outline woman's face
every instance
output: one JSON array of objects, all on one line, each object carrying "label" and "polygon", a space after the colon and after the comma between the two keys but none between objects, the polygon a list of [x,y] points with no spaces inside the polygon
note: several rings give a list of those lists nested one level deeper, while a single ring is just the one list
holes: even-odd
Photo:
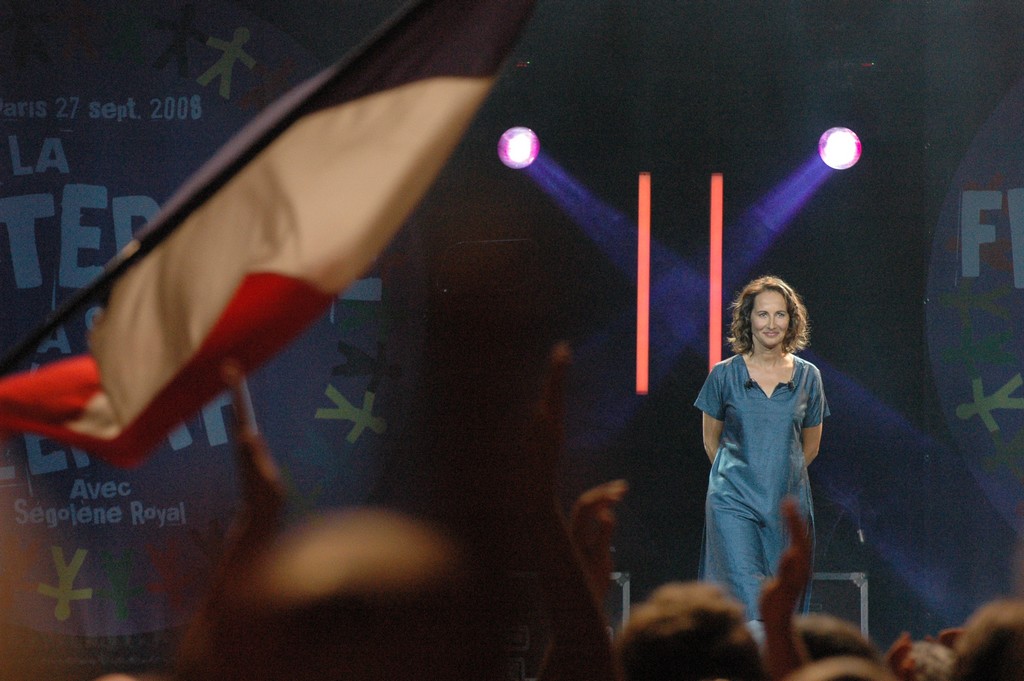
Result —
[{"label": "woman's face", "polygon": [[790,319],[785,298],[781,293],[773,290],[767,290],[756,295],[752,306],[750,319],[752,340],[755,350],[774,349],[782,345],[786,335]]}]

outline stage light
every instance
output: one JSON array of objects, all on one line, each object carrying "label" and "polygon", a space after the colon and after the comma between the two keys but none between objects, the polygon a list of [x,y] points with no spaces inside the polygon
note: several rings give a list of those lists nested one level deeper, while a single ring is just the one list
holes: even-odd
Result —
[{"label": "stage light", "polygon": [[520,169],[530,165],[536,158],[540,149],[539,137],[530,129],[525,127],[514,127],[505,131],[500,138],[498,144],[498,154],[501,161],[507,166],[514,169]]},{"label": "stage light", "polygon": [[833,127],[822,134],[819,140],[818,148],[820,157],[825,164],[832,168],[840,170],[850,168],[859,161],[862,148],[861,143],[857,135],[849,129],[844,127]]}]

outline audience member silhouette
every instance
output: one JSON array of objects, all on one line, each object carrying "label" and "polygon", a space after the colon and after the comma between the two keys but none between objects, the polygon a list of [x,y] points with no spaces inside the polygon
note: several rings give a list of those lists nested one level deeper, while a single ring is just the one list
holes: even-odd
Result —
[{"label": "audience member silhouette", "polygon": [[814,613],[803,615],[798,615],[795,620],[795,627],[811,660],[820,660],[828,657],[847,656],[861,657],[880,665],[885,661],[882,653],[869,638],[865,636],[857,626],[837,616],[825,613]]},{"label": "audience member silhouette", "polygon": [[910,681],[952,681],[955,667],[956,656],[951,648],[935,640],[919,640],[912,643],[908,658],[912,661],[913,667]]},{"label": "audience member silhouette", "polygon": [[[282,491],[274,460],[241,409],[239,413],[239,467],[244,499],[209,598],[198,612],[183,641],[177,675],[186,681],[266,681],[295,678],[397,681],[427,677],[436,680],[501,679],[505,615],[500,607],[501,580],[489,572],[509,557],[494,553],[495,546],[472,542],[488,532],[457,533],[458,524],[430,521],[383,508],[361,508],[322,514],[279,534]],[[615,677],[605,619],[573,545],[556,494],[556,470],[562,443],[564,380],[569,361],[568,349],[559,345],[552,354],[546,387],[519,453],[525,493],[513,497],[496,489],[474,499],[492,499],[493,508],[475,508],[477,524],[493,523],[494,531],[514,517],[531,545],[516,547],[526,551],[545,591],[555,630],[574,633],[561,639],[545,673],[553,681],[613,681]],[[505,482],[500,474],[488,480],[488,462],[473,466],[451,471],[451,476],[465,476],[450,487],[475,490]],[[228,367],[226,379],[238,398],[240,376]],[[485,451],[467,459],[486,462]]]},{"label": "audience member silhouette", "polygon": [[849,656],[839,656],[826,658],[806,664],[787,677],[785,681],[899,681],[884,664],[875,663],[861,657]]},{"label": "audience member silhouette", "polygon": [[954,645],[956,660],[954,678],[958,681],[1018,681],[1024,677],[1024,599],[1000,599],[985,604],[976,610],[965,624]]},{"label": "audience member silhouette", "polygon": [[910,634],[905,632],[891,645],[885,656],[886,664],[901,681],[951,681],[953,677],[956,657],[952,647],[960,629],[946,629],[936,638],[930,636],[918,641],[912,640]]},{"label": "audience member silhouette", "polygon": [[761,659],[759,648],[747,626],[743,606],[715,584],[696,582],[677,582],[663,585],[655,590],[647,600],[633,608],[629,618],[617,639],[616,648],[625,679],[629,681],[699,681],[703,679],[726,678],[736,681],[761,681],[767,678]]}]

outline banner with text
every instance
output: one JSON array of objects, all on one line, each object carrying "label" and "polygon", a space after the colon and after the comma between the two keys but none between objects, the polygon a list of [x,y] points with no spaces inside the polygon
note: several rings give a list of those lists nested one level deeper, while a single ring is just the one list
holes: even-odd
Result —
[{"label": "banner with text", "polygon": [[[88,3],[11,3],[0,11],[5,40],[0,48],[0,242],[0,342],[9,349],[72,292],[91,283],[103,267],[185,179],[263,107],[320,66],[286,34],[224,0],[203,3],[99,0]],[[28,630],[80,637],[130,636],[170,630],[183,624],[204,589],[236,502],[230,402],[226,393],[169,436],[165,445],[137,470],[114,469],[81,451],[29,434],[4,443],[0,464],[0,609]],[[397,342],[414,343],[417,335],[406,288],[396,282],[406,260],[400,236],[373,270],[336,301],[331,312],[278,358],[248,379],[257,421],[282,465],[293,511],[364,501],[380,475],[380,447],[399,425],[393,415],[407,413],[407,388],[417,371],[392,359],[416,356]],[[101,308],[99,301],[43,342],[29,361],[33,367],[86,350],[87,332]]]},{"label": "banner with text", "polygon": [[1024,154],[1017,143],[1024,135],[1024,80],[1006,96],[973,141],[949,189],[934,235],[928,285],[927,326],[931,362],[946,421],[970,470],[1007,523],[1024,535],[1024,335],[1024,188]]}]

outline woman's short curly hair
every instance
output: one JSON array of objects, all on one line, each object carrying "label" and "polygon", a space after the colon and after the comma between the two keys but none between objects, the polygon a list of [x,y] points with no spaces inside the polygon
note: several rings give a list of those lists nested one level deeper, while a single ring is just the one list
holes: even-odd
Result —
[{"label": "woman's short curly hair", "polygon": [[753,349],[753,343],[750,319],[755,298],[759,294],[766,291],[775,291],[782,295],[786,302],[790,319],[786,334],[783,340],[783,349],[787,352],[798,352],[809,345],[809,334],[810,328],[807,310],[799,294],[787,283],[779,277],[766,275],[749,282],[740,292],[731,305],[732,315],[729,342],[733,351],[737,354],[747,354]]}]

